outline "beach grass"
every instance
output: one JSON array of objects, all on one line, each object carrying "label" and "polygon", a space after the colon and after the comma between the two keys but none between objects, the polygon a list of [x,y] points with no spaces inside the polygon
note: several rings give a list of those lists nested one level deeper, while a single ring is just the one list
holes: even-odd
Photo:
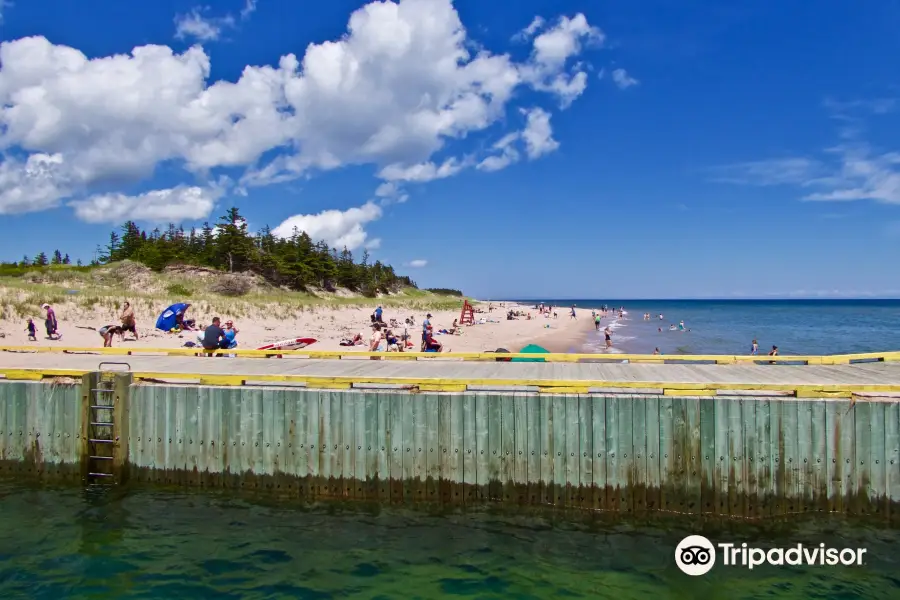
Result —
[{"label": "beach grass", "polygon": [[[418,310],[458,309],[463,299],[410,287],[371,299],[341,288],[333,292],[321,290],[303,292],[273,287],[253,274],[228,274],[209,269],[185,266],[155,272],[137,263],[126,261],[91,268],[57,265],[12,273],[0,273],[0,320],[15,320],[35,316],[43,302],[53,305],[73,305],[82,311],[119,313],[125,300],[130,302],[135,311],[157,314],[160,308],[179,302],[188,302],[202,313],[221,312],[237,317],[263,314],[278,318],[326,308],[362,308],[380,306]],[[248,280],[247,293],[239,296],[217,293],[222,279],[236,277]]]}]

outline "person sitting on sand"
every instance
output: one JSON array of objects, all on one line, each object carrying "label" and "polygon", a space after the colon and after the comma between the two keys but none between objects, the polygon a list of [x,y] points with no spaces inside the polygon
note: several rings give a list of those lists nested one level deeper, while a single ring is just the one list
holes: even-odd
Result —
[{"label": "person sitting on sand", "polygon": [[211,324],[204,329],[201,342],[204,350],[211,352],[220,349],[222,340],[224,339],[224,333],[220,325],[220,321],[219,317],[214,317]]},{"label": "person sitting on sand", "polygon": [[443,351],[443,345],[436,340],[430,332],[426,337],[423,345],[424,347],[424,352],[435,352],[439,353]]},{"label": "person sitting on sand", "polygon": [[139,339],[138,333],[136,329],[136,319],[132,308],[129,302],[125,301],[123,305],[123,311],[120,318],[121,324],[122,335],[124,339],[124,333],[129,331],[133,333],[135,341]]},{"label": "person sitting on sand", "polygon": [[658,347],[654,349],[653,355],[660,355],[660,351]]},{"label": "person sitting on sand", "polygon": [[385,332],[385,336],[387,347],[387,352],[403,352],[403,341],[396,336],[390,329]]},{"label": "person sitting on sand", "polygon": [[26,331],[28,332],[28,341],[37,341],[36,336],[36,327],[32,318],[28,318]]},{"label": "person sitting on sand", "polygon": [[774,345],[773,344],[771,351],[769,352],[769,356],[777,356],[778,354],[778,347]]},{"label": "person sitting on sand", "polygon": [[61,335],[58,331],[58,322],[54,311],[49,304],[46,303],[41,306],[46,312],[45,325],[48,339],[53,340],[61,340]]},{"label": "person sitting on sand", "polygon": [[378,323],[372,324],[372,334],[369,343],[369,352],[383,352],[386,348],[386,343],[380,327]]},{"label": "person sitting on sand", "polygon": [[113,325],[107,325],[100,328],[98,332],[104,341],[104,347],[112,347],[113,336],[117,334],[123,339],[125,330],[121,326]]},{"label": "person sitting on sand", "polygon": [[227,320],[223,329],[223,339],[220,347],[223,349],[232,349],[237,347],[236,335],[240,332],[238,329],[234,327],[233,321]]}]

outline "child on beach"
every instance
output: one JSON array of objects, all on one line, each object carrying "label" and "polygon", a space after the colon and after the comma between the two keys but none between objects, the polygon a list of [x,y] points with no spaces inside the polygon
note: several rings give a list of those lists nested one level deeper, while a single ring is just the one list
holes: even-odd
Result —
[{"label": "child on beach", "polygon": [[28,341],[37,341],[36,336],[36,326],[34,323],[32,318],[29,318],[27,322]]}]

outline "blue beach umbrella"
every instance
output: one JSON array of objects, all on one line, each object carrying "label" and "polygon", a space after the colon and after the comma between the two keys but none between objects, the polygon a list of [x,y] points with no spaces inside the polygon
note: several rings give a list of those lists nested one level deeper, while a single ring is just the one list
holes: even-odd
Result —
[{"label": "blue beach umbrella", "polygon": [[176,303],[164,310],[160,315],[156,323],[156,328],[166,332],[170,331],[178,325],[178,317],[184,315],[190,306],[188,303]]}]

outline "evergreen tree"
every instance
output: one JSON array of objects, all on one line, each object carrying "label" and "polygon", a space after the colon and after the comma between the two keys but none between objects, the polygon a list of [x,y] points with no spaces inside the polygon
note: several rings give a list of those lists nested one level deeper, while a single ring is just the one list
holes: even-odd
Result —
[{"label": "evergreen tree", "polygon": [[48,265],[49,261],[46,253],[42,252],[35,257],[33,264],[36,266],[40,266],[43,267]]},{"label": "evergreen tree", "polygon": [[51,264],[56,265],[61,265],[63,262],[63,260],[61,252],[58,249],[54,251],[52,261],[51,259]]}]

